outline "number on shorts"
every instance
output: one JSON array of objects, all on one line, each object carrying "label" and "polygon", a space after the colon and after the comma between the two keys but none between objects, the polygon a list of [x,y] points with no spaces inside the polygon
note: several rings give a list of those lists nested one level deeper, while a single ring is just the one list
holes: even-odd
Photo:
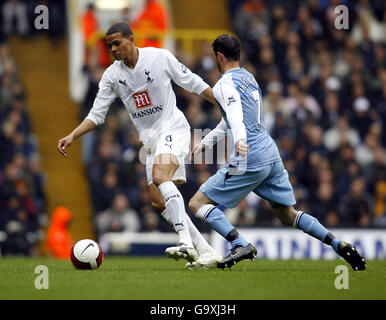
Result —
[{"label": "number on shorts", "polygon": [[166,136],[165,140],[170,143],[171,141],[172,143],[172,137],[173,136],[170,135]]}]

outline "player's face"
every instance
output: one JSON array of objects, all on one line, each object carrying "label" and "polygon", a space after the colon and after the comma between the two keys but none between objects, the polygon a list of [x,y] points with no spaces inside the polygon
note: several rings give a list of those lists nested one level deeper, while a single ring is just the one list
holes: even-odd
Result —
[{"label": "player's face", "polygon": [[127,37],[123,36],[120,32],[109,35],[106,36],[106,42],[111,51],[113,56],[115,60],[130,60],[134,46],[134,37],[132,36]]}]

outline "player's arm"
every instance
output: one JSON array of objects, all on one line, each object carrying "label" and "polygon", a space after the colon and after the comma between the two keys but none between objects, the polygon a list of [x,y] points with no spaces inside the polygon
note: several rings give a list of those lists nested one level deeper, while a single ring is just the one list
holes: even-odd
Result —
[{"label": "player's arm", "polygon": [[164,51],[166,62],[165,68],[167,73],[174,82],[189,92],[193,92],[199,95],[203,98],[216,105],[212,90],[208,84],[204,82],[202,78],[193,72],[180,62],[179,62],[175,56],[165,49]]},{"label": "player's arm", "polygon": [[216,127],[212,130],[203,138],[201,142],[205,147],[209,148],[213,148],[214,145],[219,141],[220,141],[226,136],[228,127],[227,126],[225,121],[223,117]]},{"label": "player's arm", "polygon": [[65,137],[60,139],[57,146],[58,150],[62,155],[67,156],[66,150],[73,142],[76,139],[88,132],[92,130],[97,126],[104,123],[106,115],[108,111],[110,105],[117,97],[115,93],[111,82],[109,78],[108,72],[105,72],[99,84],[99,89],[92,108],[87,116],[80,125],[75,128],[70,134]]},{"label": "player's arm", "polygon": [[224,81],[219,84],[214,92],[215,99],[220,103],[222,108],[226,114],[226,118],[231,129],[234,143],[235,141],[236,152],[240,155],[245,157],[249,151],[249,147],[247,143],[246,129],[243,120],[243,112],[240,95],[236,89],[230,84]]},{"label": "player's arm", "polygon": [[216,105],[216,102],[214,97],[213,92],[211,87],[209,87],[203,91],[203,92],[199,95],[203,98],[215,105]]},{"label": "player's arm", "polygon": [[79,126],[74,129],[70,134],[63,138],[62,138],[58,141],[58,145],[57,147],[59,151],[62,155],[66,156],[68,155],[66,151],[67,147],[68,147],[72,144],[75,139],[92,130],[96,127],[95,123],[87,118],[82,121],[82,122]]},{"label": "player's arm", "polygon": [[226,136],[227,132],[227,126],[225,121],[222,117],[222,119],[216,127],[212,130],[198,143],[193,147],[191,154],[191,159],[193,159],[195,155],[199,154],[201,152],[205,149],[207,148],[211,149],[216,143],[220,141]]}]

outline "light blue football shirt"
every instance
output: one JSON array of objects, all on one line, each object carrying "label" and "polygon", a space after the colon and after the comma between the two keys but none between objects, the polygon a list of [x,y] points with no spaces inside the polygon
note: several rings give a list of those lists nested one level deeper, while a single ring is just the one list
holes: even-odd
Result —
[{"label": "light blue football shirt", "polygon": [[232,136],[234,143],[241,138],[245,138],[250,149],[246,159],[236,155],[234,148],[235,143],[231,144],[233,148],[231,152],[229,165],[248,171],[254,171],[264,166],[281,160],[281,158],[276,144],[265,127],[262,105],[262,93],[253,75],[243,68],[237,68],[226,71],[213,88],[213,94],[217,101],[227,128],[232,130]]}]

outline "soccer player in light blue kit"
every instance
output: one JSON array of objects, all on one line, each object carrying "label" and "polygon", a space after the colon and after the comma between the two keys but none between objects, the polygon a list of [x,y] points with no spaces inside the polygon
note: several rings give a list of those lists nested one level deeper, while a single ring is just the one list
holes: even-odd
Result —
[{"label": "soccer player in light blue kit", "polygon": [[332,246],[335,251],[349,263],[354,270],[362,270],[366,269],[366,263],[354,246],[347,242],[340,240],[320,224],[318,220],[307,213],[293,209],[296,202],[288,174],[284,166],[276,144],[265,128],[262,107],[262,96],[261,91],[255,79],[250,73],[240,66],[240,44],[236,38],[226,34],[218,37],[212,45],[218,70],[223,74],[212,90],[223,117],[217,127],[213,130],[198,144],[192,149],[192,157],[206,148],[211,148],[215,143],[229,132],[233,147],[230,158],[230,163],[207,180],[190,200],[189,205],[191,211],[231,243],[232,249],[228,256],[217,264],[217,268],[231,267],[238,262],[245,259],[254,259],[256,254],[256,248],[242,237],[217,206],[219,204],[231,208],[237,206],[241,200],[252,191],[261,197],[269,201],[274,212],[283,224],[297,228],[327,244]]}]

